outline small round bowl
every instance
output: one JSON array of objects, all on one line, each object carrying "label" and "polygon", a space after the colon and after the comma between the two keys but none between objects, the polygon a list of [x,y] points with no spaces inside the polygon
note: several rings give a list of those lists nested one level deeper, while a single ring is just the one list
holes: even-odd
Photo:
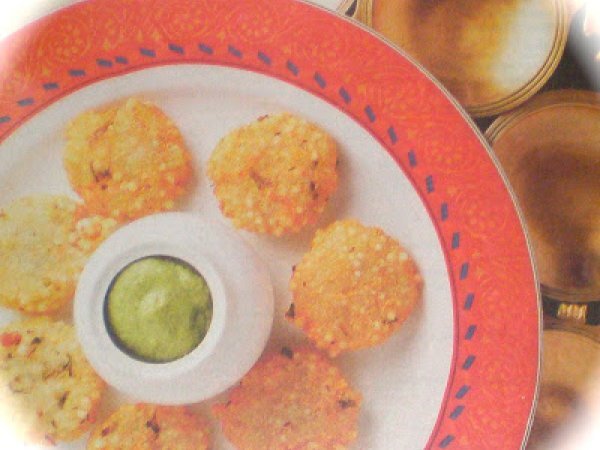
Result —
[{"label": "small round bowl", "polygon": [[[143,218],[124,227],[108,238],[93,254],[81,275],[74,301],[74,316],[77,333],[85,354],[99,375],[117,389],[141,401],[163,404],[181,404],[201,401],[216,395],[237,382],[254,364],[262,352],[270,334],[274,304],[272,286],[268,270],[256,253],[235,233],[220,223],[210,222],[191,214],[183,213],[166,213]],[[204,277],[210,290],[213,306],[212,320],[206,335],[197,347],[186,355],[171,362],[163,363],[144,362],[129,355],[114,343],[104,317],[105,300],[112,281],[125,266],[147,256],[165,256],[179,259],[189,264]]]}]

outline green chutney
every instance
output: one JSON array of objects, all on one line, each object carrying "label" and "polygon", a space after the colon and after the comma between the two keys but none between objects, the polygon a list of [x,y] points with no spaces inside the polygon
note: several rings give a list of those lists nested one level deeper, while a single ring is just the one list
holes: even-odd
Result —
[{"label": "green chutney", "polygon": [[130,263],[116,276],[108,290],[105,305],[105,320],[113,341],[124,351],[137,359],[149,362],[159,363],[172,361],[181,358],[196,348],[206,335],[212,319],[212,300],[209,288],[204,278],[189,264],[176,258],[161,256],[149,256]]}]

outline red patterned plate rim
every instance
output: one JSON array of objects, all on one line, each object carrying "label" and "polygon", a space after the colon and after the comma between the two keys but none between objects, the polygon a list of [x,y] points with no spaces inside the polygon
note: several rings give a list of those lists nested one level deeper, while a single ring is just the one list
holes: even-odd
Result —
[{"label": "red patterned plate rim", "polygon": [[90,0],[56,12],[22,29],[0,43],[0,143],[22,124],[52,103],[94,82],[155,66],[175,64],[213,64],[253,71],[284,81],[320,97],[357,121],[387,150],[414,186],[434,223],[445,254],[453,295],[454,321],[454,353],[445,396],[426,448],[522,448],[526,439],[535,402],[539,367],[539,341],[540,329],[538,289],[520,216],[505,180],[478,133],[454,101],[427,75],[398,51],[353,22],[297,0],[172,0]]}]

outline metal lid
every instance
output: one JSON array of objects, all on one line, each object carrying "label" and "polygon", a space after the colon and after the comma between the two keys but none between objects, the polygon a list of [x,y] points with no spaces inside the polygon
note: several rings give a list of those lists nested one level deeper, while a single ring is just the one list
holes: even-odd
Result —
[{"label": "metal lid", "polygon": [[398,45],[422,64],[451,92],[470,114],[476,117],[490,116],[515,108],[536,93],[551,76],[563,53],[568,33],[568,14],[563,0],[458,0],[433,2],[420,0],[358,0],[355,16]]},{"label": "metal lid", "polygon": [[573,302],[600,300],[600,94],[585,91],[565,90],[541,94],[516,111],[500,117],[491,125],[486,134],[513,188],[522,209],[531,239],[543,293],[551,298]]}]

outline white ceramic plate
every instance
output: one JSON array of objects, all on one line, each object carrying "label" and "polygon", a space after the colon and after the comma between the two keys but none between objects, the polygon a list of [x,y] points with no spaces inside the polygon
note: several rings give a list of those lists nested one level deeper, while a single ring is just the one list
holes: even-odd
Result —
[{"label": "white ceramic plate", "polygon": [[[471,449],[502,442],[516,448],[524,442],[533,405],[538,367],[538,316],[537,293],[527,244],[511,195],[478,134],[441,88],[411,62],[367,32],[335,14],[297,1],[181,0],[138,9],[125,0],[89,1],[58,12],[11,37],[0,48],[0,60],[7,64],[0,93],[0,205],[32,192],[66,193],[75,197],[62,166],[63,130],[69,119],[84,111],[134,95],[157,103],[178,125],[194,157],[196,180],[191,193],[177,209],[192,211],[207,218],[223,220],[203,170],[216,142],[230,130],[271,112],[290,111],[321,125],[338,141],[340,151],[340,186],[317,225],[292,238],[280,239],[239,232],[269,264],[276,297],[275,325],[268,346],[271,350],[304,338],[282,318],[291,301],[287,286],[292,268],[308,249],[314,230],[338,219],[354,217],[369,225],[377,225],[402,242],[417,261],[426,284],[422,302],[401,330],[382,346],[343,355],[335,359],[352,385],[363,394],[357,449],[453,448],[463,442]],[[109,389],[100,420],[125,399]],[[522,314],[514,319],[508,298],[522,297]],[[85,439],[58,448],[83,449]],[[215,425],[218,448],[229,449]],[[15,314],[4,310],[2,320],[10,320]],[[206,411],[210,401],[196,407]]]}]

